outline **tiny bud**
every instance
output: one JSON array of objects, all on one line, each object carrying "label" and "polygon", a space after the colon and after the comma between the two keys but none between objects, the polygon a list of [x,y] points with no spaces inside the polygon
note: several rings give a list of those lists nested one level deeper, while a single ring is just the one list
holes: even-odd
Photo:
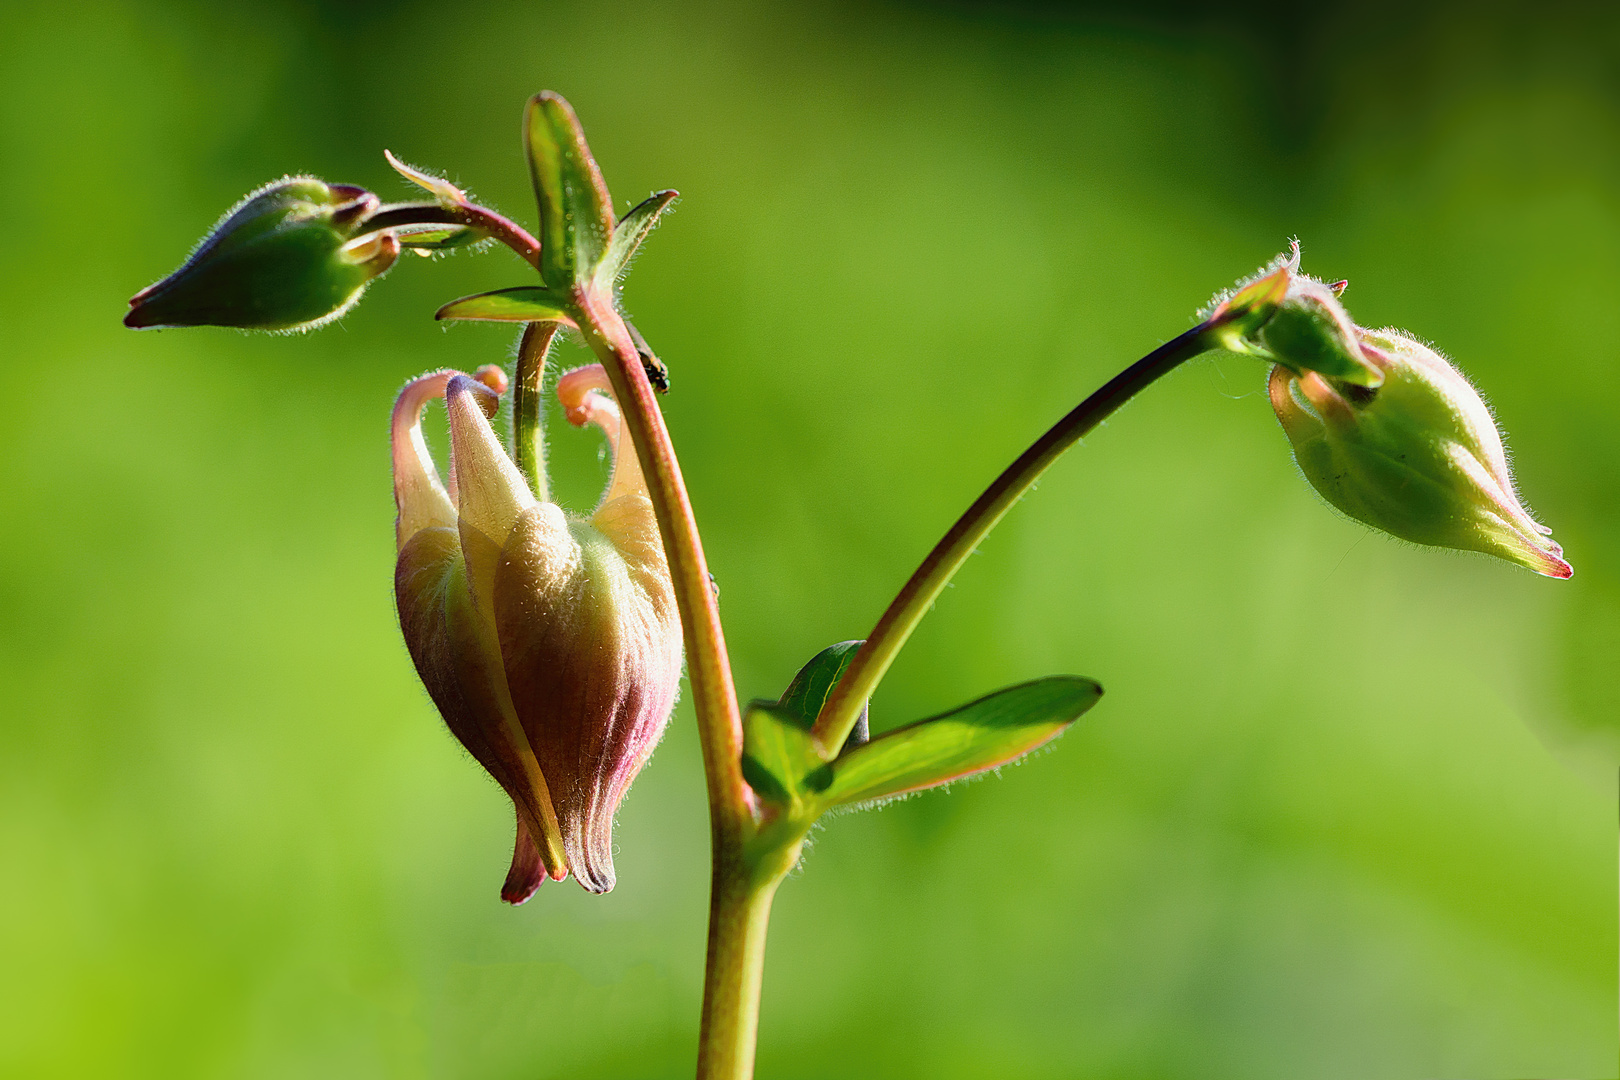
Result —
[{"label": "tiny bud", "polygon": [[250,194],[217,225],[177,271],[133,297],[124,324],[134,329],[204,325],[280,331],[310,328],[340,316],[359,299],[367,284],[392,266],[401,250],[398,238],[390,232],[365,232],[366,222],[380,205],[376,196],[355,186],[328,184],[312,177],[289,177]]},{"label": "tiny bud", "polygon": [[481,366],[474,372],[474,378],[479,382],[488,387],[498,395],[502,395],[507,392],[509,384],[507,373],[500,365],[489,364]]}]

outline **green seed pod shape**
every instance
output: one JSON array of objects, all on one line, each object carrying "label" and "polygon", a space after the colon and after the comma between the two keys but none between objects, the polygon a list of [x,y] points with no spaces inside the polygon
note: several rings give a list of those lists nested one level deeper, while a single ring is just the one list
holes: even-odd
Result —
[{"label": "green seed pod shape", "polygon": [[305,330],[339,317],[357,301],[368,283],[391,266],[400,252],[399,242],[391,232],[364,233],[365,221],[380,205],[375,194],[347,185],[331,185],[311,177],[287,177],[249,195],[222,219],[177,271],[133,297],[124,324],[133,328],[211,325],[274,331]]},{"label": "green seed pod shape", "polygon": [[1385,375],[1379,389],[1365,389],[1309,371],[1299,375],[1279,365],[1272,370],[1269,387],[1272,404],[1293,446],[1296,461],[1310,483],[1331,504],[1354,519],[1394,536],[1421,544],[1485,552],[1559,579],[1573,574],[1548,529],[1533,520],[1517,498],[1500,435],[1487,406],[1467,380],[1438,353],[1398,330],[1357,331],[1364,353]]}]

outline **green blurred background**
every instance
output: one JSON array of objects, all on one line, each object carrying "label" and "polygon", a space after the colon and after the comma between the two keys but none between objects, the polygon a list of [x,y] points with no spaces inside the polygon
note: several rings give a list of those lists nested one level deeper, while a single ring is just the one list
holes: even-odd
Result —
[{"label": "green blurred background", "polygon": [[[1615,755],[1620,669],[1620,22],[1576,7],[1251,6],[1216,16],[1132,5],[307,3],[100,2],[54,9],[7,0],[0,44],[0,147],[10,192],[0,253],[6,525],[0,565],[0,1075],[23,1077],[682,1077],[694,1059],[708,869],[703,784],[687,705],[619,814],[617,891],[601,898],[555,884],[515,911],[496,899],[512,840],[509,803],[442,729],[395,629],[386,421],[394,392],[418,371],[504,359],[515,335],[495,325],[437,328],[428,316],[444,299],[529,280],[508,253],[403,263],[342,323],[303,338],[122,330],[124,299],[168,270],[242,192],[291,170],[406,196],[380,150],[441,170],[522,221],[534,219],[516,126],[524,96],[553,87],[574,101],[621,207],[661,186],[685,193],[630,277],[627,306],[674,372],[667,410],[720,584],[741,694],[773,697],[812,652],[864,633],[916,561],[994,472],[1073,403],[1298,234],[1310,272],[1348,278],[1354,315],[1434,339],[1480,383],[1510,433],[1524,495],[1565,544],[1578,574],[1562,584],[1486,559],[1404,547],[1334,515],[1296,475],[1254,362],[1201,360],[1154,389],[1061,463],[982,548],[880,691],[873,717],[886,727],[1047,672],[1094,675],[1109,696],[1052,750],[995,778],[828,823],[776,904],[761,1027],[762,1078],[1331,1079],[1613,1077],[1616,1055]],[[553,451],[564,500],[588,507],[604,474],[596,441],[561,428]]]}]

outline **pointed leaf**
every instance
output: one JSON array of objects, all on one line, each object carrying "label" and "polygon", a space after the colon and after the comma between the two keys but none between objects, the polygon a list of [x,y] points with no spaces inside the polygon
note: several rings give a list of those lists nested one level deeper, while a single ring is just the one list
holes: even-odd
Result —
[{"label": "pointed leaf", "polygon": [[[863,644],[864,640],[852,640],[833,645],[819,653],[798,673],[781,699],[781,704],[801,720],[807,730],[811,728],[830,694]],[[846,750],[865,743],[869,740],[868,707],[864,702],[858,719],[842,749]]]},{"label": "pointed leaf", "polygon": [[667,190],[656,193],[626,213],[614,228],[610,241],[597,272],[597,282],[603,285],[611,285],[621,277],[644,239],[653,229],[662,213],[678,196],[678,191]]},{"label": "pointed leaf", "polygon": [[402,246],[420,251],[447,250],[476,243],[488,238],[485,233],[463,226],[423,225],[396,228],[394,232]]},{"label": "pointed leaf", "polygon": [[473,320],[519,322],[556,321],[572,325],[572,321],[557,297],[545,288],[534,286],[524,286],[505,289],[464,297],[446,304],[435,313],[435,320]]},{"label": "pointed leaf", "polygon": [[860,639],[831,645],[819,653],[806,664],[794,678],[780,700],[779,706],[807,731],[811,728],[825,701],[863,643]]},{"label": "pointed leaf", "polygon": [[804,792],[804,777],[824,764],[816,751],[807,727],[798,716],[779,705],[765,702],[754,702],[745,714],[743,724],[744,745],[741,766],[744,777],[760,796],[779,805],[793,806],[801,802]]},{"label": "pointed leaf", "polygon": [[529,100],[524,125],[525,144],[540,212],[542,279],[552,288],[562,293],[591,279],[614,231],[610,197],[573,109],[561,96],[547,90]]},{"label": "pointed leaf", "polygon": [[932,787],[1008,763],[1056,737],[1101,697],[1101,687],[1092,680],[1058,675],[1002,690],[945,714],[896,729],[846,753],[807,779],[827,805],[865,802]]},{"label": "pointed leaf", "polygon": [[389,164],[406,179],[431,192],[441,203],[449,205],[458,205],[466,201],[466,196],[463,191],[443,178],[437,177],[407,164],[385,149],[384,154]]},{"label": "pointed leaf", "polygon": [[[825,765],[825,759],[809,733],[822,706],[863,642],[856,640],[839,643],[822,650],[799,671],[777,703],[753,702],[744,718],[744,751],[742,765],[745,778],[762,797],[781,804],[798,804],[806,794],[805,779]],[[860,741],[865,742],[865,712],[863,708]]]}]

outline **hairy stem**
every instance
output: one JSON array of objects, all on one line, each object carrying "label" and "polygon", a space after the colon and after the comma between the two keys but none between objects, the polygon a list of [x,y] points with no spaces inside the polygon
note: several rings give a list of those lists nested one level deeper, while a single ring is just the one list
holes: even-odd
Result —
[{"label": "hairy stem", "polygon": [[781,873],[763,880],[750,866],[743,847],[754,830],[755,800],[741,773],[742,727],[723,632],[697,526],[669,435],[646,372],[626,325],[605,297],[583,287],[574,293],[574,321],[609,375],[648,484],[671,572],[684,632],[687,670],[697,717],[710,810],[713,874],[698,1079],[703,1080],[745,1080],[751,1076],[766,932],[771,900]]},{"label": "hairy stem", "polygon": [[1111,380],[1054,425],[995,480],[936,545],[888,607],[826,701],[812,731],[823,750],[834,754],[843,746],[864,705],[915,628],[952,577],[990,531],[1056,459],[1141,390],[1184,361],[1216,346],[1214,321],[1205,322],[1151,352]]},{"label": "hairy stem", "polygon": [[545,365],[550,346],[561,325],[554,322],[527,323],[519,347],[513,401],[512,427],[515,462],[536,496],[542,501],[549,501],[548,485],[544,464],[545,449],[543,431],[540,421],[542,406],[541,392]]},{"label": "hairy stem", "polygon": [[463,202],[449,210],[456,221],[481,230],[510,248],[533,267],[539,270],[541,245],[537,239],[521,226],[495,211],[471,202]]},{"label": "hairy stem", "polygon": [[687,671],[698,721],[713,825],[717,839],[735,848],[752,825],[753,797],[741,774],[742,729],[721,622],[696,522],[669,434],[642,363],[624,323],[605,297],[583,288],[574,293],[574,317],[587,344],[600,359],[612,383],[645,475],[670,568],[684,632]]}]

